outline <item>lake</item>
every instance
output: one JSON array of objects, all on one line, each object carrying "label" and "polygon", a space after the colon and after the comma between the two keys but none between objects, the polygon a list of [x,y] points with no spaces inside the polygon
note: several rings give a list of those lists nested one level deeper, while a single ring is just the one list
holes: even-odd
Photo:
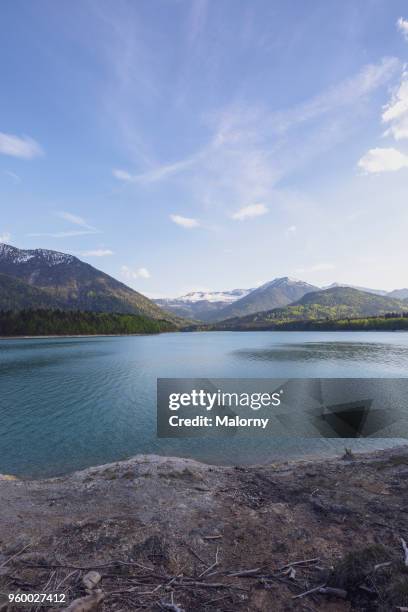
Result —
[{"label": "lake", "polygon": [[90,466],[120,460],[139,453],[145,453],[189,457],[215,464],[250,464],[310,456],[331,455],[342,451],[345,445],[357,450],[384,448],[396,443],[392,440],[278,439],[163,439],[156,438],[156,377],[238,378],[345,377],[406,377],[408,373],[408,334],[403,332],[193,332],[147,336],[0,340],[0,473],[36,478],[62,474]]}]

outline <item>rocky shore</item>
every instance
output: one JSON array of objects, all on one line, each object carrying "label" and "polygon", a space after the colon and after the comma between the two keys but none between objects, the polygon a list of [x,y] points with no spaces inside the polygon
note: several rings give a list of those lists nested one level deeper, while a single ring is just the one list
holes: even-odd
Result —
[{"label": "rocky shore", "polygon": [[[278,463],[269,466],[242,468],[208,466],[194,461],[141,455],[130,460],[89,469],[68,476],[39,481],[26,481],[0,477],[0,610],[48,610],[132,612],[136,610],[186,612],[269,611],[408,611],[408,446],[355,457],[347,451],[343,457],[327,460]],[[8,603],[7,594],[42,593],[64,594],[65,602],[58,605]]]}]

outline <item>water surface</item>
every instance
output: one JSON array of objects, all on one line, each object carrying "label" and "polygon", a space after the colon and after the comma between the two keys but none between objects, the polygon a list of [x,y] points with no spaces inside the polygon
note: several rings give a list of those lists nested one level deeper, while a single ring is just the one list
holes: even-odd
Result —
[{"label": "water surface", "polygon": [[[122,459],[140,453],[151,453],[190,457],[211,463],[234,464],[250,464],[311,455],[333,454],[345,448],[344,440],[232,439],[197,439],[169,440],[156,438],[156,377],[245,377],[249,378],[322,377],[408,377],[408,334],[403,332],[198,332],[194,333],[174,333],[149,336],[0,340],[0,473],[11,473],[27,477],[40,477],[66,473],[81,468]],[[348,441],[346,445],[360,450],[389,446],[393,440],[365,440]]]}]

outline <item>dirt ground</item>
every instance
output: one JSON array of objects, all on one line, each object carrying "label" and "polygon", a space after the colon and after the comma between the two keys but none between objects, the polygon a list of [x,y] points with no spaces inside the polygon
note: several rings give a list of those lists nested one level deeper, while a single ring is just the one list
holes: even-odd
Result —
[{"label": "dirt ground", "polygon": [[[25,481],[0,478],[0,611],[61,609],[39,605],[9,605],[7,593],[64,593],[67,602],[62,609],[113,611],[166,610],[193,612],[346,611],[350,610],[373,611],[408,610],[408,550],[404,549],[408,534],[408,446],[366,455],[347,455],[335,459],[283,463],[251,468],[213,467],[189,460],[147,456],[86,470],[65,477],[39,481]],[[83,578],[92,569],[102,577],[94,589],[85,590]],[[78,598],[84,599],[68,608],[68,603]]]}]

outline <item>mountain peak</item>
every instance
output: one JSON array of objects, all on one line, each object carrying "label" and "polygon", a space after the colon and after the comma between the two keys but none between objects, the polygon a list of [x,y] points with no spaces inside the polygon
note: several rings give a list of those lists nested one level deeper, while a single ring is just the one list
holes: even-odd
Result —
[{"label": "mountain peak", "polygon": [[4,243],[0,243],[0,261],[16,264],[23,264],[33,260],[37,260],[44,265],[53,266],[55,265],[71,263],[75,261],[78,261],[77,258],[71,255],[56,251],[44,249],[24,250]]},{"label": "mountain peak", "polygon": [[282,277],[278,277],[261,285],[258,289],[259,290],[267,289],[273,287],[299,286],[304,286],[311,287],[313,286],[301,280],[286,276]]}]

